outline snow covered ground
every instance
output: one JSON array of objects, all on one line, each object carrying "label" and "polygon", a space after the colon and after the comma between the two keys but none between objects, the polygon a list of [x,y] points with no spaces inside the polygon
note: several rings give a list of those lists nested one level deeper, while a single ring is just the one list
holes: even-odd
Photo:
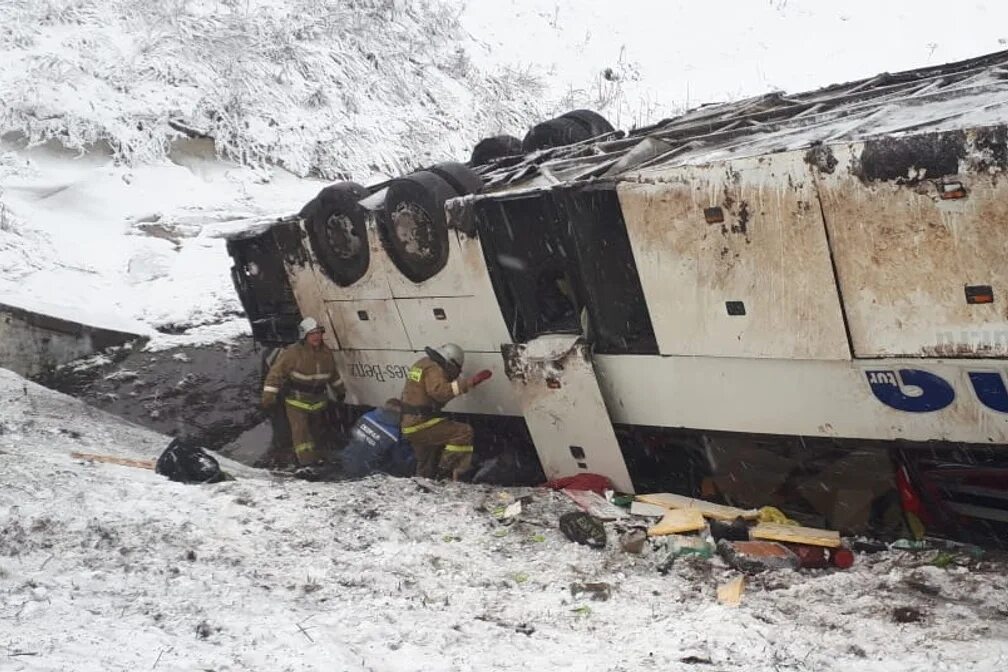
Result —
[{"label": "snow covered ground", "polygon": [[[154,347],[220,340],[248,331],[229,273],[230,261],[221,235],[246,219],[296,211],[328,183],[316,180],[299,179],[282,170],[269,173],[216,160],[209,142],[189,140],[177,143],[171,161],[131,166],[114,164],[110,156],[95,152],[80,156],[51,142],[28,149],[12,141],[0,142],[0,186],[8,224],[0,228],[0,301],[103,327],[115,328],[151,336]],[[156,329],[189,326],[198,327],[186,336],[161,335]]]},{"label": "snow covered ground", "polygon": [[[857,0],[829,7],[815,1],[613,3],[609,0],[513,0],[436,3],[372,0],[358,19],[341,3],[225,0],[215,3],[84,0],[13,0],[0,8],[0,301],[154,337],[152,347],[220,340],[246,332],[221,235],[247,219],[293,212],[338,174],[366,182],[424,161],[466,158],[473,141],[488,131],[522,135],[529,123],[573,107],[595,106],[622,128],[653,121],[692,105],[784,88],[792,91],[1004,49],[1006,8],[995,2],[887,4]],[[566,541],[555,522],[572,504],[556,493],[539,492],[519,523],[504,529],[480,508],[490,489],[450,485],[427,493],[408,480],[373,478],[354,483],[312,484],[283,480],[229,462],[235,482],[197,487],[174,484],[148,470],[75,460],[73,450],[151,459],[169,440],[0,371],[0,670],[581,670],[713,669],[1003,670],[1008,662],[1008,583],[1004,562],[933,567],[933,554],[863,553],[849,572],[776,572],[752,579],[737,609],[717,604],[715,588],[735,574],[719,561],[677,562],[666,576],[658,572],[663,554],[625,555],[614,542],[597,552]],[[218,143],[184,138],[167,122],[172,119],[215,134]],[[572,584],[608,583],[608,600],[572,595]],[[899,608],[920,611],[920,621],[896,622]]]},{"label": "snow covered ground", "polygon": [[[429,493],[406,479],[371,478],[356,482],[316,484],[280,479],[229,462],[237,480],[203,487],[175,484],[145,469],[84,461],[70,456],[71,451],[154,458],[168,440],[0,370],[0,668],[5,671],[210,670],[689,670],[1003,670],[1008,662],[1008,581],[1003,563],[982,562],[942,569],[930,564],[934,554],[892,551],[861,555],[848,571],[781,571],[753,577],[737,607],[719,605],[716,586],[737,575],[720,561],[677,561],[665,576],[656,569],[664,555],[649,550],[639,557],[622,552],[611,533],[608,548],[595,551],[569,542],[557,529],[558,515],[575,507],[561,494],[539,490],[517,523],[504,528],[479,507],[494,491],[481,486],[445,485]],[[608,600],[571,589],[587,583],[608,583]],[[896,609],[920,612],[920,620],[897,623]]]}]

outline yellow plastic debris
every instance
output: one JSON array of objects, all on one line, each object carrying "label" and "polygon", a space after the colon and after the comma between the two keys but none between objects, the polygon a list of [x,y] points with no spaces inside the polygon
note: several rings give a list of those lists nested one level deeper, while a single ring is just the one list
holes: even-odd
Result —
[{"label": "yellow plastic debris", "polygon": [[787,525],[799,525],[796,521],[790,519],[781,511],[777,507],[765,506],[758,510],[758,522],[763,523],[773,523]]}]

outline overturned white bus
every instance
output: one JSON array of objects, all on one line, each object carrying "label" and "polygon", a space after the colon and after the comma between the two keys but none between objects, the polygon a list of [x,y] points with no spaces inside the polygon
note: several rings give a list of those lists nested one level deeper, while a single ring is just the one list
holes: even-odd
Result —
[{"label": "overturned white bus", "polygon": [[297,215],[262,224],[229,239],[235,282],[259,342],[288,343],[301,314],[326,319],[352,406],[361,412],[400,394],[406,370],[426,346],[453,340],[467,351],[467,369],[492,368],[493,379],[446,409],[467,416],[477,428],[477,453],[535,454],[544,477],[602,473],[625,493],[658,487],[748,505],[779,504],[808,521],[857,532],[901,525],[907,512],[934,530],[963,525],[1000,530],[1008,521],[1008,386],[1008,274],[1004,262],[1008,231],[1008,51],[958,63],[887,75],[795,95],[771,95],[701,108],[625,134],[583,109],[538,125],[522,142],[497,138],[467,165],[446,163],[370,187],[344,182],[325,189]]}]

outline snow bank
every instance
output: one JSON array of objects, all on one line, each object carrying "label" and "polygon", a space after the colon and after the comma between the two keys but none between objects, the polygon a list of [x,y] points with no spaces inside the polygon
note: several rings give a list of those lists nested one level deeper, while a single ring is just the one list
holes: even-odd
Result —
[{"label": "snow bank", "polygon": [[118,164],[110,154],[94,150],[80,158],[54,141],[30,148],[15,140],[0,141],[0,205],[9,225],[0,227],[0,301],[71,320],[146,335],[152,339],[151,347],[198,344],[249,332],[229,274],[231,261],[219,232],[228,231],[236,220],[297,210],[327,184],[319,180],[299,179],[281,170],[270,173],[217,160],[208,141],[177,142],[170,162],[130,166]]},{"label": "snow bank", "polygon": [[[0,371],[0,645],[4,671],[144,669],[169,670],[561,670],[687,669],[756,670],[774,669],[865,670],[1002,669],[1008,656],[1007,579],[1002,565],[940,570],[917,557],[891,552],[859,557],[852,571],[772,572],[751,581],[737,609],[716,604],[716,586],[734,575],[719,562],[677,561],[667,575],[658,574],[658,555],[627,556],[613,543],[599,552],[567,542],[555,525],[560,514],[573,506],[560,494],[539,491],[516,524],[503,528],[478,507],[491,492],[481,487],[448,485],[428,493],[405,479],[370,478],[357,482],[317,484],[271,479],[246,469],[235,482],[190,487],[167,481],[148,470],[72,459],[71,450],[152,458],[168,440]],[[604,601],[572,591],[572,584],[608,583],[612,595]],[[921,621],[897,624],[892,616],[896,607],[919,609]]]}]

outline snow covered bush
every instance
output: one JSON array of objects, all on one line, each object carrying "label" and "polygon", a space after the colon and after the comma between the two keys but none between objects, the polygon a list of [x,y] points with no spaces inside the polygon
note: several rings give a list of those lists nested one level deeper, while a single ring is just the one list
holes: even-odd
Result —
[{"label": "snow covered bush", "polygon": [[18,133],[34,144],[52,139],[79,151],[106,144],[118,161],[132,164],[160,161],[170,154],[172,141],[186,135],[211,136],[220,154],[248,165],[278,164],[298,175],[330,179],[375,173],[398,173],[435,160],[464,159],[481,135],[504,132],[519,134],[543,113],[539,80],[517,70],[480,72],[467,57],[456,4],[434,0],[160,0],[6,0],[0,10],[0,133]]}]

